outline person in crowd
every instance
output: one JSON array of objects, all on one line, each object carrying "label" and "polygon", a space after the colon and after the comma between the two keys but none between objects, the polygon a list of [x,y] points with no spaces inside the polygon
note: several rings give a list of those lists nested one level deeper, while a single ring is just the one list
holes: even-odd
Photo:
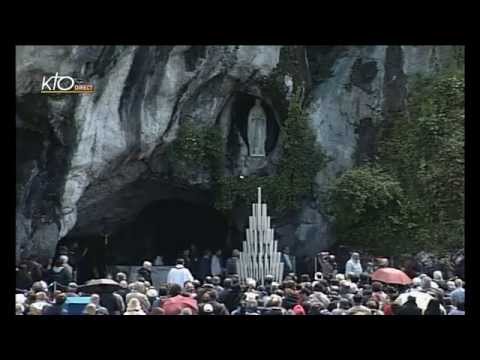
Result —
[{"label": "person in crowd", "polygon": [[137,274],[138,277],[142,277],[146,282],[147,280],[150,284],[154,283],[152,281],[151,273],[152,269],[152,263],[148,261],[144,261],[142,267],[138,269]]},{"label": "person in crowd", "polygon": [[65,294],[61,293],[57,295],[56,295],[54,303],[43,307],[42,314],[45,315],[68,315],[68,311],[64,307],[64,303],[65,305],[66,298]]},{"label": "person in crowd", "polygon": [[229,312],[225,305],[217,301],[217,292],[214,290],[210,290],[212,291],[207,291],[206,295],[208,295],[207,302],[213,306],[214,311],[214,315],[229,315]]},{"label": "person in crowd", "polygon": [[227,276],[231,276],[237,274],[238,274],[238,260],[240,256],[240,251],[236,249],[235,248],[232,252],[232,256],[228,259],[227,258],[226,267],[226,272]]},{"label": "person in crowd", "polygon": [[147,296],[146,295],[146,291],[145,284],[141,282],[137,281],[132,284],[132,291],[126,295],[126,303],[128,304],[132,298],[134,298],[138,299],[139,303],[141,304],[142,310],[146,313],[148,312],[151,306]]},{"label": "person in crowd", "polygon": [[152,307],[152,308],[149,314],[147,315],[165,315],[165,310],[163,308],[159,307]]},{"label": "person in crowd", "polygon": [[380,310],[380,306],[378,302],[373,299],[367,300],[366,307],[369,308],[373,316],[374,315],[384,315],[383,311]]},{"label": "person in crowd", "polygon": [[292,309],[294,313],[294,315],[306,315],[306,313],[304,307],[301,306],[303,305],[298,304],[296,305],[295,305]]},{"label": "person in crowd", "polygon": [[282,300],[281,296],[273,294],[268,301],[266,305],[266,310],[264,314],[267,315],[285,315],[286,311],[281,305],[282,305]]},{"label": "person in crowd", "polygon": [[383,284],[379,282],[373,282],[372,285],[372,297],[380,306],[381,307],[387,302],[388,296],[383,290]]},{"label": "person in crowd", "polygon": [[443,277],[443,273],[439,270],[437,270],[433,272],[433,280],[443,291],[447,290],[446,282]]},{"label": "person in crowd", "polygon": [[120,282],[119,280],[120,289],[115,292],[122,297],[124,303],[126,303],[126,295],[132,291],[128,288],[128,284],[126,280],[121,280]]},{"label": "person in crowd", "polygon": [[129,301],[127,306],[127,310],[125,311],[123,315],[146,315],[146,314],[143,310],[139,300],[136,298],[132,297]]},{"label": "person in crowd", "polygon": [[208,303],[202,303],[199,307],[199,315],[214,315],[214,310],[213,305],[207,302]]},{"label": "person in crowd", "polygon": [[225,302],[225,298],[229,292],[229,289],[231,289],[232,283],[232,279],[228,277],[224,279],[223,284],[223,291],[219,292],[219,302],[220,300],[223,304]]},{"label": "person in crowd", "polygon": [[363,271],[362,266],[360,260],[360,256],[358,252],[353,252],[350,259],[347,262],[345,266],[345,273],[348,274],[352,273],[358,275],[360,275]]},{"label": "person in crowd", "polygon": [[95,304],[98,313],[99,309],[100,310],[103,312],[108,312],[108,309],[105,307],[101,305],[101,298],[99,294],[92,294],[90,297],[90,303]]},{"label": "person in crowd", "polygon": [[199,278],[198,274],[200,261],[201,256],[194,243],[193,245],[193,242],[190,246],[189,250],[190,260],[190,266],[188,266],[188,268],[194,276],[195,278]]},{"label": "person in crowd", "polygon": [[327,290],[324,285],[324,284],[320,282],[316,282],[313,287],[313,292],[309,297],[309,302],[312,304],[317,304],[321,306],[322,308],[326,308],[330,305],[330,300],[327,295]]},{"label": "person in crowd", "polygon": [[15,309],[15,315],[25,315],[25,306],[23,304],[17,303],[16,302]]},{"label": "person in crowd", "polygon": [[193,298],[194,299],[196,299],[197,295],[195,288],[195,287],[192,281],[186,281],[184,285],[184,293]]},{"label": "person in crowd", "polygon": [[182,251],[179,257],[184,259],[184,263],[187,268],[191,268],[191,258],[190,249],[186,249]]},{"label": "person in crowd", "polygon": [[354,294],[353,299],[354,306],[350,308],[347,312],[347,315],[372,315],[372,314],[371,310],[367,307],[363,305],[363,296],[359,294]]},{"label": "person in crowd", "polygon": [[180,315],[193,315],[193,313],[192,309],[188,308],[183,308],[180,312],[179,316]]},{"label": "person in crowd", "polygon": [[165,285],[160,285],[158,289],[158,294],[157,298],[152,305],[152,308],[159,307],[161,308],[162,307],[165,300],[169,298],[169,290],[167,286]]},{"label": "person in crowd", "polygon": [[234,311],[239,305],[243,295],[240,283],[236,278],[232,279],[227,278],[224,282],[225,289],[220,297],[222,302],[224,303],[227,309],[230,313]]},{"label": "person in crowd", "polygon": [[77,294],[78,289],[78,285],[74,282],[72,282],[68,284],[67,290],[65,294],[66,297],[76,297],[80,296]]},{"label": "person in crowd", "polygon": [[440,289],[436,283],[432,281],[432,280],[429,276],[425,275],[425,276],[421,277],[421,291],[424,292],[428,293],[435,297],[442,298],[443,298],[444,293],[442,289]]},{"label": "person in crowd", "polygon": [[189,269],[185,268],[184,265],[184,259],[180,258],[176,260],[176,266],[170,270],[167,276],[167,283],[170,284],[176,284],[182,287],[186,281],[193,281],[194,279]]},{"label": "person in crowd", "polygon": [[407,300],[400,308],[396,314],[401,315],[422,315],[422,310],[418,307],[415,296],[408,296]]},{"label": "person in crowd", "polygon": [[284,274],[294,273],[295,271],[295,258],[290,254],[290,250],[289,246],[285,246],[281,254],[281,261],[284,265]]},{"label": "person in crowd", "polygon": [[465,290],[463,287],[463,281],[460,279],[456,279],[454,283],[456,288],[450,293],[450,297],[454,306],[458,306],[459,303],[464,303],[465,301]]},{"label": "person in crowd", "polygon": [[422,279],[421,281],[420,277],[416,277],[412,279],[412,283],[410,285],[410,290],[408,291],[421,291],[422,289]]},{"label": "person in crowd", "polygon": [[26,263],[20,263],[18,267],[16,273],[16,286],[17,288],[22,290],[26,290],[30,289],[33,284],[33,280],[31,274],[31,273],[28,268],[28,264]]},{"label": "person in crowd", "polygon": [[177,284],[171,284],[169,290],[169,297],[163,302],[162,306],[165,310],[165,315],[178,315],[182,308],[189,307],[195,312],[199,311],[198,310],[198,305],[196,300],[192,298],[188,294],[184,294],[181,286]]},{"label": "person in crowd", "polygon": [[125,310],[125,304],[124,300],[121,295],[115,292],[102,292],[100,295],[100,303],[101,307],[106,308],[109,314],[114,315],[121,315]]},{"label": "person in crowd", "polygon": [[59,257],[54,264],[54,265],[48,272],[47,277],[47,281],[49,284],[55,282],[61,285],[66,287],[72,281],[72,277],[71,272],[64,267],[64,265],[63,261]]},{"label": "person in crowd", "polygon": [[217,292],[217,294],[221,294],[221,291],[222,293],[224,289],[221,285],[221,278],[218,276],[213,276],[212,279],[212,283],[214,286],[214,288]]},{"label": "person in crowd", "polygon": [[456,307],[455,307],[447,314],[450,315],[465,315],[465,312],[464,303],[462,302],[458,303],[457,303]]},{"label": "person in crowd", "polygon": [[293,308],[298,302],[300,297],[299,298],[299,293],[295,288],[295,282],[292,280],[288,280],[283,283],[284,291],[283,303],[282,305],[285,309],[289,310]]},{"label": "person in crowd", "polygon": [[48,296],[46,292],[40,291],[41,292],[37,292],[35,296],[35,302],[43,311],[43,307],[50,305],[48,300]]},{"label": "person in crowd", "polygon": [[338,267],[335,255],[329,255],[327,259],[327,261],[329,264],[329,265],[328,272],[329,270],[328,278],[329,278],[336,275],[338,271]]},{"label": "person in crowd", "polygon": [[69,263],[69,257],[66,255],[60,255],[59,258],[62,264],[62,265],[69,275],[72,280],[73,278],[73,269],[71,265]]},{"label": "person in crowd", "polygon": [[115,278],[114,280],[119,283],[123,281],[128,281],[127,275],[123,272],[119,272],[115,274]]},{"label": "person in crowd", "polygon": [[210,273],[213,276],[221,276],[224,272],[224,265],[222,255],[222,250],[220,249],[219,248],[211,258],[211,262]]},{"label": "person in crowd", "polygon": [[155,303],[155,302],[158,298],[158,292],[154,287],[150,287],[149,289],[148,287],[146,294],[148,299],[151,304]]},{"label": "person in crowd", "polygon": [[97,306],[95,304],[91,303],[87,304],[83,312],[84,315],[97,315]]},{"label": "person in crowd", "polygon": [[164,261],[162,256],[158,255],[157,255],[154,261],[154,265],[157,266],[164,266]]},{"label": "person in crowd", "polygon": [[347,315],[348,311],[351,307],[351,302],[346,299],[340,299],[339,301],[335,301],[330,304],[329,308],[328,308],[332,315]]},{"label": "person in crowd", "polygon": [[441,309],[439,300],[435,298],[432,298],[429,302],[427,306],[427,307],[423,313],[425,315],[445,315],[445,312]]},{"label": "person in crowd", "polygon": [[450,297],[451,293],[456,289],[455,282],[450,280],[446,282],[446,286],[445,295],[446,297]]},{"label": "person in crowd", "polygon": [[32,281],[33,282],[37,282],[43,280],[46,274],[46,270],[44,269],[43,265],[38,262],[38,258],[34,255],[33,255],[27,258],[27,265]]}]

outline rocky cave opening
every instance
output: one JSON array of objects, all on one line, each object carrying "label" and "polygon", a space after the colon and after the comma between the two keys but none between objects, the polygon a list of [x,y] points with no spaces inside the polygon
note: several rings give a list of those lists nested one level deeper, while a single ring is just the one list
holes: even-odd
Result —
[{"label": "rocky cave opening", "polygon": [[[225,256],[229,256],[232,249],[239,246],[242,236],[229,222],[225,215],[208,204],[191,202],[180,198],[168,198],[149,202],[131,221],[118,225],[114,230],[80,236],[68,235],[57,244],[57,253],[60,246],[65,245],[70,248],[74,243],[78,244],[78,253],[84,255],[78,265],[78,280],[91,278],[98,275],[94,270],[105,271],[105,266],[120,265],[139,265],[145,260],[154,261],[157,256],[163,256],[164,265],[175,265],[175,259],[181,255],[182,251],[194,244],[200,253],[207,249],[214,251],[221,248]],[[109,233],[108,240],[105,244],[104,233]]]}]

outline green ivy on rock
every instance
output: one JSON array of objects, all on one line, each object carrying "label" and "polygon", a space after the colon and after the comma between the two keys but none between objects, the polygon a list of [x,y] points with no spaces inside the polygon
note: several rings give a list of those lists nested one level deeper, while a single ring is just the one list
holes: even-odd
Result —
[{"label": "green ivy on rock", "polygon": [[172,175],[180,182],[184,181],[189,177],[199,171],[207,172],[211,177],[213,181],[217,181],[221,176],[224,164],[224,147],[222,135],[220,130],[217,126],[207,127],[203,127],[195,126],[192,121],[184,121],[179,128],[177,136],[173,142],[167,146],[166,155],[168,160],[173,165],[174,172]]},{"label": "green ivy on rock", "polygon": [[390,126],[381,131],[377,163],[348,171],[339,178],[330,196],[331,206],[337,221],[337,238],[346,244],[367,246],[386,255],[391,255],[403,251],[418,251],[426,249],[439,252],[462,247],[464,240],[464,74],[460,72],[451,72],[439,75],[417,78],[414,82],[408,98],[408,113],[397,117]]},{"label": "green ivy on rock", "polygon": [[247,203],[255,202],[257,193],[257,187],[262,187],[263,198],[269,203],[269,207],[278,214],[286,211],[299,209],[302,199],[311,195],[315,176],[326,164],[327,158],[316,142],[315,134],[309,125],[308,120],[302,107],[300,94],[296,92],[290,104],[288,114],[280,133],[280,141],[282,145],[281,158],[277,167],[275,176],[223,177],[219,182],[216,207],[225,211],[231,209],[238,200]]}]

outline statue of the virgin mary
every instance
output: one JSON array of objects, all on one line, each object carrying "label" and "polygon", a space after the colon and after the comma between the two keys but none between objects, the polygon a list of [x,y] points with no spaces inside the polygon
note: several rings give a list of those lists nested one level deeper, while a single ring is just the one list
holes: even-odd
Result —
[{"label": "statue of the virgin mary", "polygon": [[248,117],[248,132],[249,154],[251,156],[266,156],[265,150],[266,134],[266,115],[261,105],[260,99],[256,99],[255,104],[250,111]]}]

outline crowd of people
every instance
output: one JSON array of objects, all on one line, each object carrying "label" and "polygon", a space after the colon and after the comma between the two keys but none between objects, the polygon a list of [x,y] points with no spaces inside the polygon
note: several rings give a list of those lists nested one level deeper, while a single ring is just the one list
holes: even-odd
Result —
[{"label": "crowd of people", "polygon": [[465,283],[459,276],[450,274],[445,278],[441,270],[431,269],[426,273],[408,271],[413,281],[408,285],[395,285],[372,280],[371,274],[380,267],[388,267],[388,261],[375,264],[361,262],[359,253],[352,253],[340,272],[334,254],[322,253],[318,258],[318,271],[311,273],[300,273],[293,271],[294,259],[289,254],[288,249],[284,249],[282,257],[286,269],[283,281],[278,284],[269,274],[262,285],[252,277],[243,281],[238,276],[237,269],[239,252],[235,249],[230,257],[224,261],[220,250],[212,254],[206,250],[201,257],[193,259],[189,250],[185,251],[168,274],[166,283],[155,287],[151,277],[152,263],[145,261],[134,279],[129,279],[125,273],[120,272],[110,276],[119,286],[114,290],[95,293],[85,292],[74,280],[74,272],[69,264],[68,256],[60,255],[46,271],[33,257],[23,262],[17,267],[16,315],[69,315],[68,309],[65,305],[69,297],[81,297],[89,299],[83,310],[83,315],[465,315]]}]

